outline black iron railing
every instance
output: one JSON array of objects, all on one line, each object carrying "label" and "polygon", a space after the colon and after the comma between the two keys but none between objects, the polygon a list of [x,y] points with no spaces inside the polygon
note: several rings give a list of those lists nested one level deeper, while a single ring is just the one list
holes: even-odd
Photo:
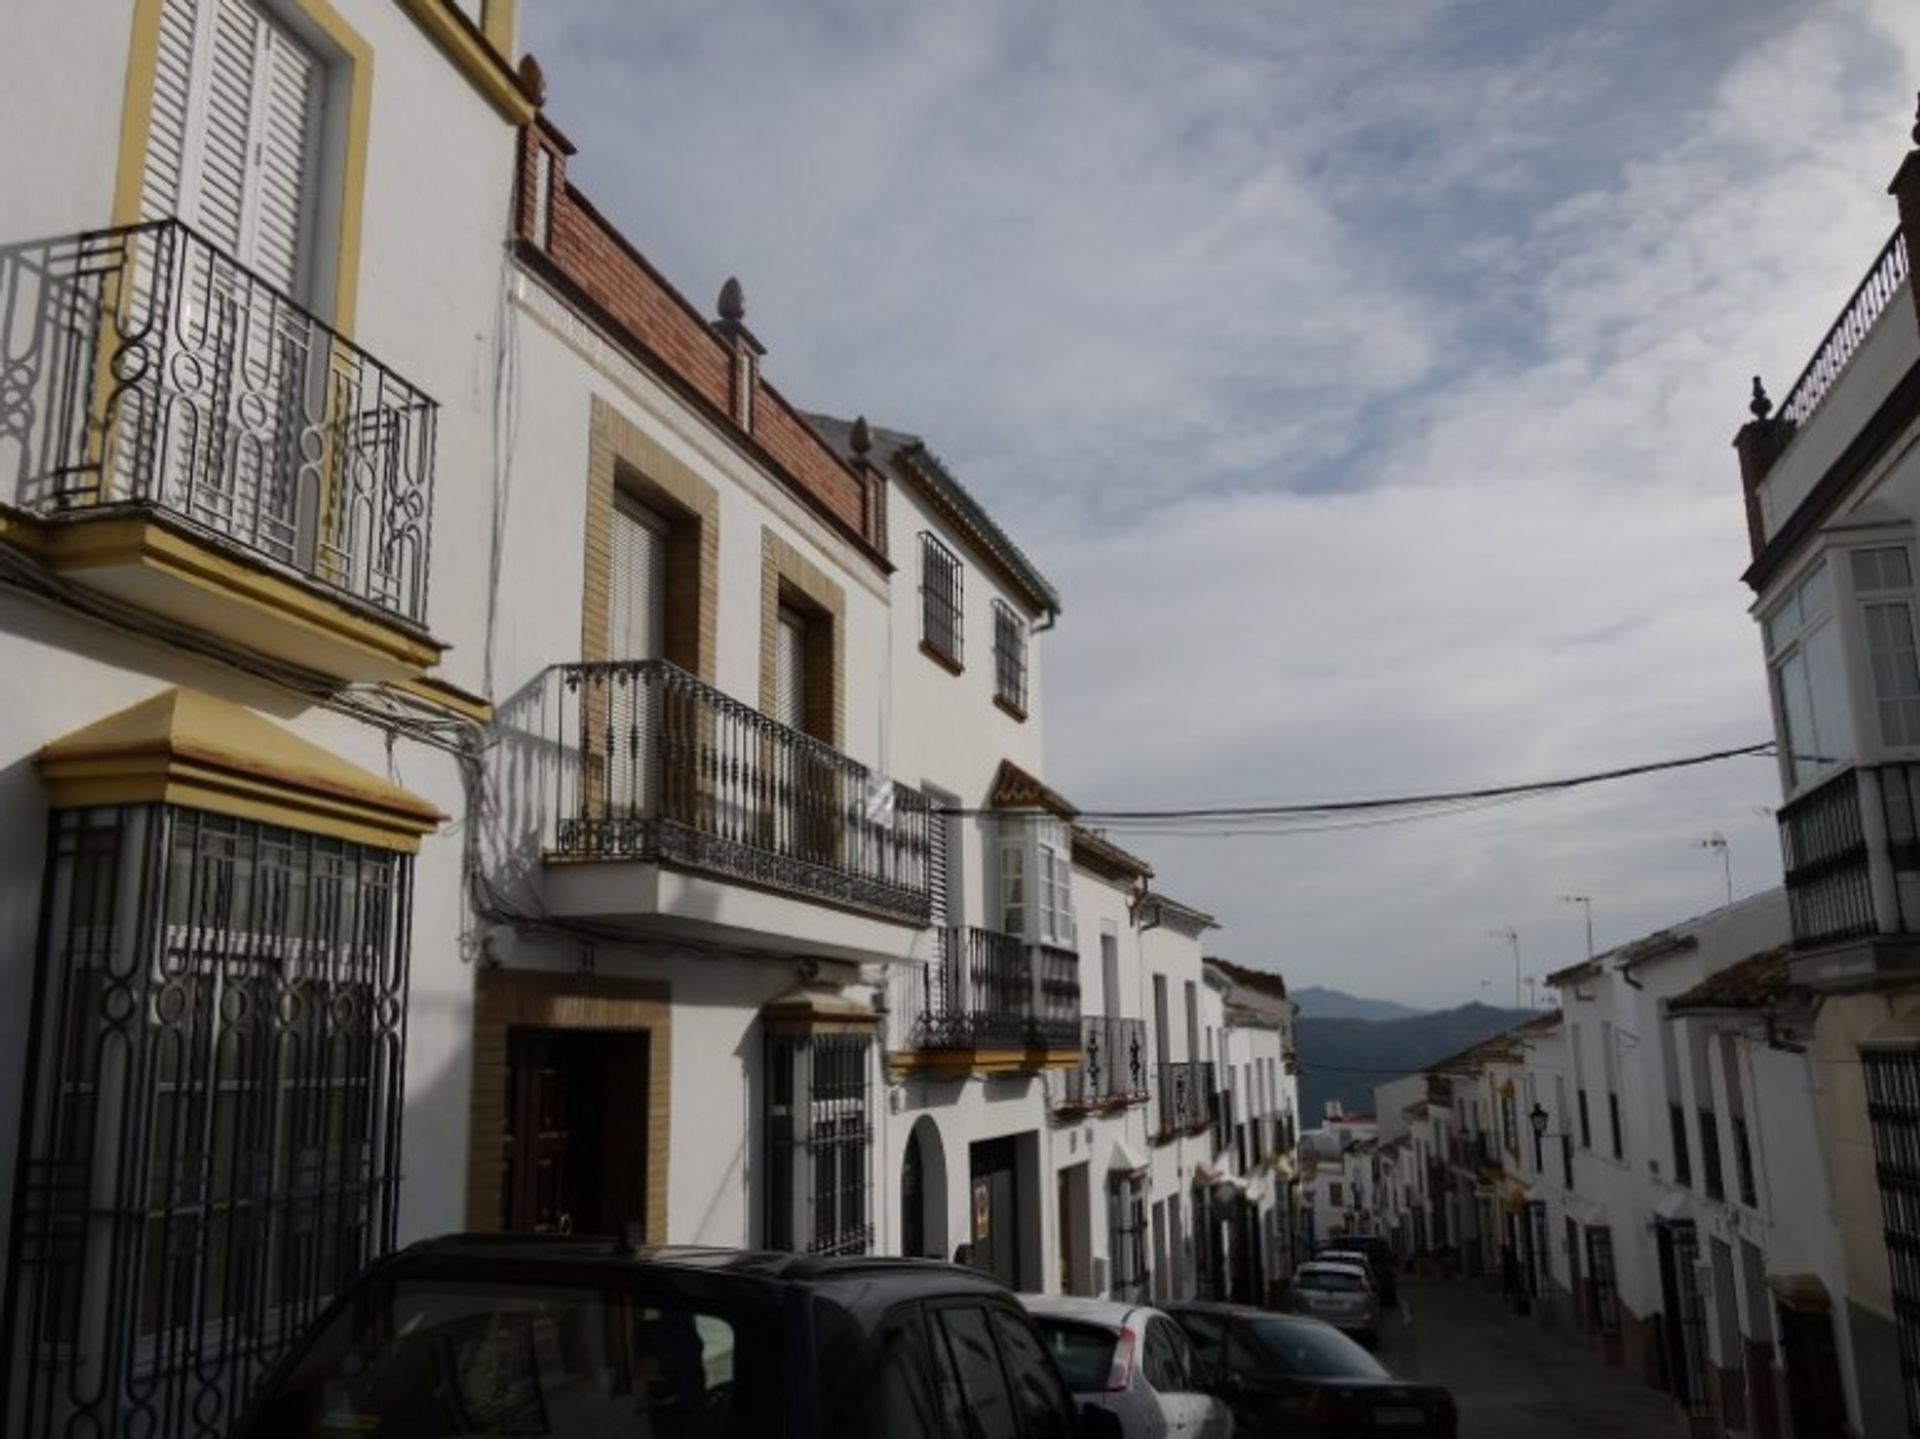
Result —
[{"label": "black iron railing", "polygon": [[1796,946],[1807,948],[1872,934],[1875,926],[1869,852],[1862,821],[1858,770],[1846,770],[1780,808],[1778,820],[1792,927]]},{"label": "black iron railing", "polygon": [[904,1047],[919,1051],[1042,1050],[1071,1051],[1082,1040],[1077,971],[1069,991],[1058,973],[1062,951],[1028,946],[1021,938],[980,928],[952,927],[939,932],[939,954],[925,965],[905,972],[907,1028]]},{"label": "black iron railing", "polygon": [[176,220],[93,232],[0,251],[0,499],[43,516],[70,516],[130,509],[162,512],[299,575],[415,624],[425,623],[436,423],[435,402],[265,281]]},{"label": "black iron railing", "polygon": [[1675,1182],[1685,1188],[1692,1184],[1692,1172],[1689,1141],[1684,1108],[1680,1103],[1674,1102],[1668,1105]]},{"label": "black iron railing", "polygon": [[1148,1066],[1144,1020],[1090,1015],[1083,1018],[1082,1061],[1079,1067],[1066,1071],[1061,1109],[1080,1110],[1145,1101],[1148,1096]]},{"label": "black iron railing", "polygon": [[1209,1063],[1197,1060],[1163,1061],[1157,1066],[1155,1087],[1156,1109],[1153,1127],[1153,1138],[1160,1140],[1206,1132],[1213,1122],[1214,1099]]},{"label": "black iron railing", "polygon": [[928,802],[917,790],[884,780],[830,746],[746,706],[661,659],[556,666],[549,722],[560,759],[552,853],[569,858],[656,860],[924,924],[929,913]]},{"label": "black iron railing", "polygon": [[1822,401],[1909,274],[1909,255],[1902,231],[1895,230],[1790,391],[1780,409],[1780,417],[1797,426],[1804,423]]}]

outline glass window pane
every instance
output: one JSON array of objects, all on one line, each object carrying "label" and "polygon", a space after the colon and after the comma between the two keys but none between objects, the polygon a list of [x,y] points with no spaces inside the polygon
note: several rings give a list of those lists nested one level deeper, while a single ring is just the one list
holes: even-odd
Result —
[{"label": "glass window pane", "polygon": [[944,1335],[964,1397],[965,1403],[973,1418],[978,1439],[1016,1439],[1018,1427],[984,1309],[968,1306],[938,1309],[934,1315]]}]

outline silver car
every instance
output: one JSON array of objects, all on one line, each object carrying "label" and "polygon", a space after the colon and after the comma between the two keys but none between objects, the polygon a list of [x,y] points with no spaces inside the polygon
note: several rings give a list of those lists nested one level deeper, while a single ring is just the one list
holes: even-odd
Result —
[{"label": "silver car", "polygon": [[1377,1339],[1380,1310],[1379,1296],[1367,1268],[1359,1264],[1314,1260],[1300,1266],[1293,1277],[1292,1306],[1296,1313],[1322,1319],[1370,1345]]},{"label": "silver car", "polygon": [[1064,1378],[1081,1406],[1105,1409],[1119,1417],[1126,1439],[1230,1439],[1234,1422],[1228,1404],[1202,1390],[1202,1379],[1187,1335],[1171,1317],[1154,1308],[1118,1301],[1064,1297],[1023,1295],[1019,1298],[1037,1323]]}]

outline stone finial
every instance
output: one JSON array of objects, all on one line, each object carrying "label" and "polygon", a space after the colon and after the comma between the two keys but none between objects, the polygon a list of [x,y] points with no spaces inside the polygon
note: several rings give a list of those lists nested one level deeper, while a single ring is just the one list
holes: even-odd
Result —
[{"label": "stone finial", "polygon": [[1765,420],[1773,409],[1773,403],[1767,394],[1761,377],[1755,376],[1752,382],[1752,397],[1748,408],[1757,420]]},{"label": "stone finial", "polygon": [[720,290],[717,306],[720,320],[736,323],[744,321],[745,311],[744,292],[738,277],[729,277]]},{"label": "stone finial", "polygon": [[527,53],[520,58],[517,68],[517,78],[521,90],[537,108],[544,106],[547,96],[547,85],[543,67],[533,54]]},{"label": "stone finial", "polygon": [[872,448],[872,437],[868,423],[863,415],[856,417],[851,426],[850,445],[856,455],[865,458]]}]

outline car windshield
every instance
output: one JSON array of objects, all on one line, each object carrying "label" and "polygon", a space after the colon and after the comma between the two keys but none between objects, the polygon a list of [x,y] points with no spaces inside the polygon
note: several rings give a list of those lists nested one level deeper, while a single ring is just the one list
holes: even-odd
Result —
[{"label": "car windshield", "polygon": [[1249,1324],[1264,1351],[1281,1372],[1291,1375],[1320,1377],[1391,1378],[1389,1372],[1362,1347],[1333,1328],[1317,1322],[1289,1322],[1276,1319],[1255,1320]]},{"label": "car windshield", "polygon": [[710,1439],[770,1432],[777,1426],[765,1398],[782,1390],[766,1318],[722,1312],[632,1291],[568,1286],[539,1287],[498,1282],[397,1281],[369,1284],[325,1326],[299,1365],[271,1392],[245,1434],[253,1437],[387,1433],[421,1439],[592,1434],[595,1439],[654,1439],[667,1435]]},{"label": "car windshield", "polygon": [[1308,1268],[1301,1271],[1297,1277],[1296,1284],[1298,1288],[1326,1291],[1364,1291],[1367,1287],[1364,1275],[1347,1270],[1330,1268]]},{"label": "car windshield", "polygon": [[1035,1315],[1050,1353],[1069,1387],[1074,1393],[1094,1393],[1104,1389],[1109,1376],[1117,1335],[1098,1327]]}]

